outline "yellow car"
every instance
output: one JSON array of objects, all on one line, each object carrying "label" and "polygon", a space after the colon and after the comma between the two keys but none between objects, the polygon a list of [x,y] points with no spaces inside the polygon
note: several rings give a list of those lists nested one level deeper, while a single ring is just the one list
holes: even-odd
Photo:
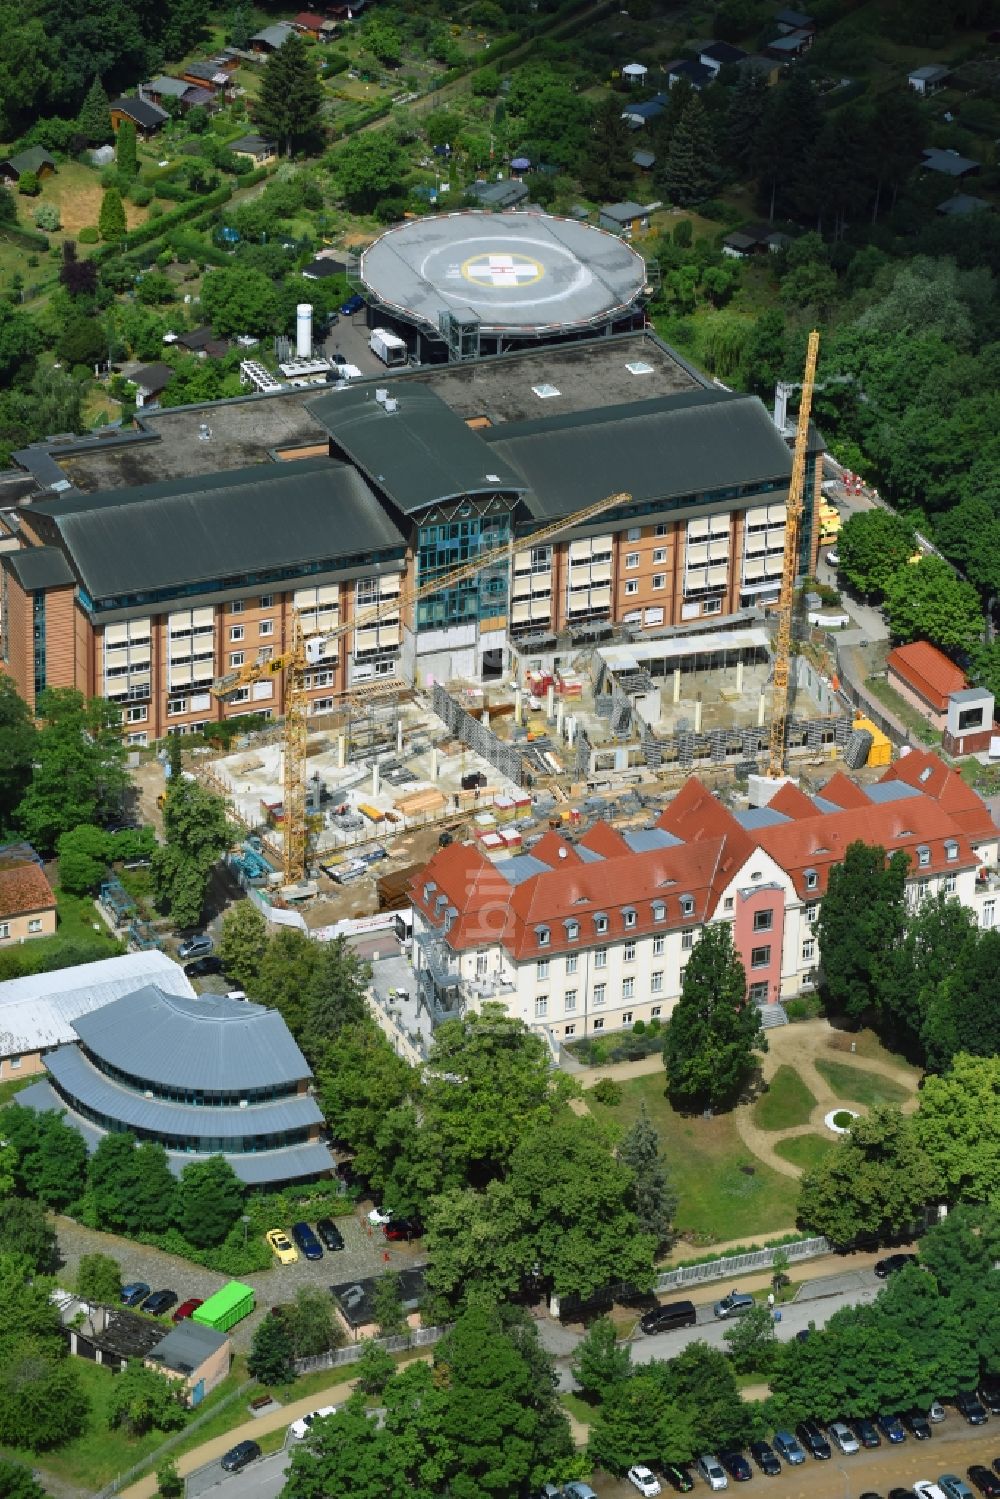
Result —
[{"label": "yellow car", "polygon": [[274,1229],[267,1232],[266,1240],[280,1263],[289,1264],[297,1262],[299,1256],[297,1250],[283,1230],[279,1229]]}]

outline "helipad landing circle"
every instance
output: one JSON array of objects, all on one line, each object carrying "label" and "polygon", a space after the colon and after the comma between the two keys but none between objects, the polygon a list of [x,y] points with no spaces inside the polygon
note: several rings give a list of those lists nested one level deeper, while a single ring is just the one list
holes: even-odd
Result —
[{"label": "helipad landing circle", "polygon": [[385,232],[361,257],[360,276],[372,303],[401,319],[438,330],[442,313],[475,314],[483,330],[530,335],[536,330],[594,327],[626,312],[642,297],[646,281],[643,259],[623,239],[587,224],[536,212],[497,214],[472,211],[408,221]]}]

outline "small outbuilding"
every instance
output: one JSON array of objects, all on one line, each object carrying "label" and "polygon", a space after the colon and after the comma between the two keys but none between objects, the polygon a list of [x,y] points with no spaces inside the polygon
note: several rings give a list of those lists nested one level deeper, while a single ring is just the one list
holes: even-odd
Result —
[{"label": "small outbuilding", "polygon": [[936,172],[949,177],[959,179],[978,173],[982,166],[978,160],[964,157],[954,149],[926,148],[923,153],[922,169]]},{"label": "small outbuilding", "polygon": [[710,69],[714,77],[723,66],[734,66],[746,59],[747,55],[743,49],[723,41],[716,41],[705,47],[700,51],[698,60],[700,64]]},{"label": "small outbuilding", "polygon": [[320,41],[328,41],[337,32],[337,22],[329,17],[304,10],[295,16],[291,24],[304,35],[309,35]]},{"label": "small outbuilding", "polygon": [[622,68],[622,76],[630,87],[644,86],[648,75],[648,66],[638,63],[629,63]]},{"label": "small outbuilding", "polygon": [[174,369],[165,363],[159,362],[141,367],[127,377],[136,387],[136,407],[142,408],[156,401],[169,384],[175,373]]},{"label": "small outbuilding", "polygon": [[[378,1280],[375,1276],[356,1281],[339,1284],[330,1287],[338,1313],[349,1334],[356,1340],[377,1335],[378,1329],[375,1314],[375,1298]],[[408,1323],[413,1326],[419,1322],[418,1309],[425,1287],[425,1268],[419,1265],[399,1270],[399,1286],[402,1309]]]},{"label": "small outbuilding", "polygon": [[966,217],[989,209],[991,205],[987,200],[974,195],[963,193],[957,193],[937,205],[936,211],[940,214],[950,217]]},{"label": "small outbuilding", "polygon": [[642,150],[634,152],[632,157],[633,163],[640,171],[650,171],[655,165],[656,157],[653,152]]},{"label": "small outbuilding", "polygon": [[255,134],[247,134],[229,143],[228,150],[238,157],[251,161],[256,166],[269,165],[276,161],[278,155],[276,142]]},{"label": "small outbuilding", "polygon": [[289,22],[277,22],[262,29],[253,35],[250,40],[251,50],[263,55],[268,55],[280,49],[290,37],[297,34],[296,26]]},{"label": "small outbuilding", "polygon": [[130,96],[121,96],[110,104],[110,115],[112,128],[117,133],[123,120],[128,118],[135,126],[137,134],[142,140],[148,140],[163,127],[169,118],[168,113],[158,105],[148,100]]},{"label": "small outbuilding", "polygon": [[950,76],[950,70],[942,65],[929,64],[913,69],[907,76],[908,87],[920,96],[928,96],[943,88]]},{"label": "small outbuilding", "polygon": [[225,1333],[187,1318],[179,1323],[151,1349],[146,1358],[147,1366],[158,1370],[171,1380],[183,1383],[186,1403],[193,1408],[228,1375],[232,1357],[232,1343]]},{"label": "small outbuilding", "polygon": [[529,189],[522,181],[511,179],[504,179],[500,181],[475,183],[468,190],[469,195],[475,198],[481,208],[493,210],[503,210],[516,207],[529,197]]},{"label": "small outbuilding", "polygon": [[31,173],[40,178],[53,174],[56,170],[56,161],[43,147],[33,146],[4,160],[0,160],[0,180],[12,183],[17,183],[24,174]]},{"label": "small outbuilding", "polygon": [[56,898],[42,867],[34,861],[16,857],[0,858],[0,948],[17,944],[33,938],[54,935],[56,931]]},{"label": "small outbuilding", "polygon": [[598,226],[620,235],[627,240],[635,234],[649,230],[649,210],[642,205],[629,200],[602,206],[599,211]]},{"label": "small outbuilding", "polygon": [[774,23],[780,32],[787,33],[802,31],[814,33],[816,29],[815,19],[810,15],[793,9],[781,9],[774,18]]},{"label": "small outbuilding", "polygon": [[714,80],[717,71],[699,61],[688,59],[677,59],[665,65],[668,88],[671,89],[682,80],[689,82],[694,89],[699,92],[706,87]]}]

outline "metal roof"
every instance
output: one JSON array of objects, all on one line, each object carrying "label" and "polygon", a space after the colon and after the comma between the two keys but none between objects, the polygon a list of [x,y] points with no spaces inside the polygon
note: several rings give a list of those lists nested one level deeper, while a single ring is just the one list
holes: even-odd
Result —
[{"label": "metal roof", "polygon": [[645,852],[653,849],[674,847],[681,843],[681,840],[663,828],[653,828],[624,830],[622,835],[627,845],[634,852]]},{"label": "metal roof", "polygon": [[498,860],[493,868],[509,883],[515,886],[541,873],[546,873],[550,867],[530,854],[521,854]]},{"label": "metal roof", "polygon": [[161,125],[170,117],[166,111],[149,101],[130,96],[122,96],[111,103],[110,110],[124,113],[137,123],[148,129]]},{"label": "metal roof", "polygon": [[686,497],[703,505],[706,493],[770,480],[785,483],[791,472],[791,453],[758,397],[706,390],[488,429],[482,434],[489,447],[521,474],[530,491],[527,502],[536,519],[553,519],[572,513],[627,484],[635,503]]},{"label": "metal roof", "polygon": [[151,985],[80,1018],[73,1028],[93,1054],[131,1076],[165,1085],[232,1093],[311,1077],[310,1070],[279,1012],[251,1003],[213,995],[183,999]]},{"label": "metal roof", "polygon": [[91,495],[73,494],[37,502],[32,513],[49,516],[92,599],[139,594],[250,573],[272,573],[282,568],[312,565],[316,560],[404,548],[405,542],[361,476],[350,467],[319,458],[183,478]]},{"label": "metal roof", "polygon": [[160,951],[150,951],[122,955],[47,973],[36,974],[0,983],[0,1056],[20,1055],[75,1040],[74,1024],[80,1017],[153,984],[165,993],[194,998],[196,993],[180,966]]},{"label": "metal roof", "polygon": [[736,811],[733,815],[735,820],[746,830],[753,830],[770,826],[775,826],[786,823],[791,820],[787,815],[767,806]]},{"label": "metal roof", "polygon": [[67,1044],[45,1054],[46,1068],[67,1095],[96,1114],[116,1120],[131,1129],[148,1131],[167,1136],[188,1136],[208,1140],[240,1138],[257,1135],[271,1135],[304,1128],[322,1121],[323,1116],[314,1098],[306,1093],[242,1107],[215,1107],[187,1105],[144,1096],[111,1080],[90,1063],[77,1045]]},{"label": "metal roof", "polygon": [[348,456],[407,515],[434,503],[462,495],[524,490],[524,481],[428,385],[407,381],[387,388],[395,410],[375,399],[379,384],[361,385],[322,396],[309,404],[308,409],[329,431],[335,447]]},{"label": "metal roof", "polygon": [[866,794],[871,802],[881,804],[913,798],[919,798],[922,794],[920,788],[903,781],[882,781],[864,788]]},{"label": "metal roof", "polygon": [[169,96],[181,99],[195,87],[186,81],[166,75],[159,75],[144,87],[161,96]]},{"label": "metal roof", "polygon": [[75,583],[75,578],[64,555],[56,547],[28,547],[0,554],[0,561],[5,569],[11,573],[26,592],[53,587],[67,586]]},{"label": "metal roof", "polygon": [[179,1373],[190,1375],[229,1341],[227,1335],[213,1328],[202,1325],[187,1318],[178,1323],[148,1354],[149,1359]]},{"label": "metal roof", "polygon": [[263,42],[275,48],[280,48],[294,34],[296,29],[290,22],[277,22],[262,29],[253,35],[251,42]]}]

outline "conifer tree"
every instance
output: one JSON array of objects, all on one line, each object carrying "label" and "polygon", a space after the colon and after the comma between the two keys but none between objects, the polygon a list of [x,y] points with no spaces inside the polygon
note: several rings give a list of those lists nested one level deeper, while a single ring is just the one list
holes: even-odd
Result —
[{"label": "conifer tree", "polygon": [[110,118],[109,100],[100,77],[96,74],[81,106],[77,121],[80,132],[92,146],[110,141],[112,134]]},{"label": "conifer tree", "polygon": [[686,105],[670,143],[662,175],[663,184],[673,203],[685,207],[698,203],[709,195],[717,179],[718,173],[715,149],[711,127],[698,95],[693,92]]},{"label": "conifer tree", "polygon": [[127,229],[125,213],[119,188],[112,186],[105,190],[100,210],[98,225],[101,238],[106,241],[117,241],[123,239]]},{"label": "conifer tree", "polygon": [[271,54],[266,67],[255,112],[255,121],[262,133],[277,140],[286,154],[290,155],[294,145],[320,133],[322,91],[313,59],[302,38],[296,34],[289,37],[279,49]]}]

